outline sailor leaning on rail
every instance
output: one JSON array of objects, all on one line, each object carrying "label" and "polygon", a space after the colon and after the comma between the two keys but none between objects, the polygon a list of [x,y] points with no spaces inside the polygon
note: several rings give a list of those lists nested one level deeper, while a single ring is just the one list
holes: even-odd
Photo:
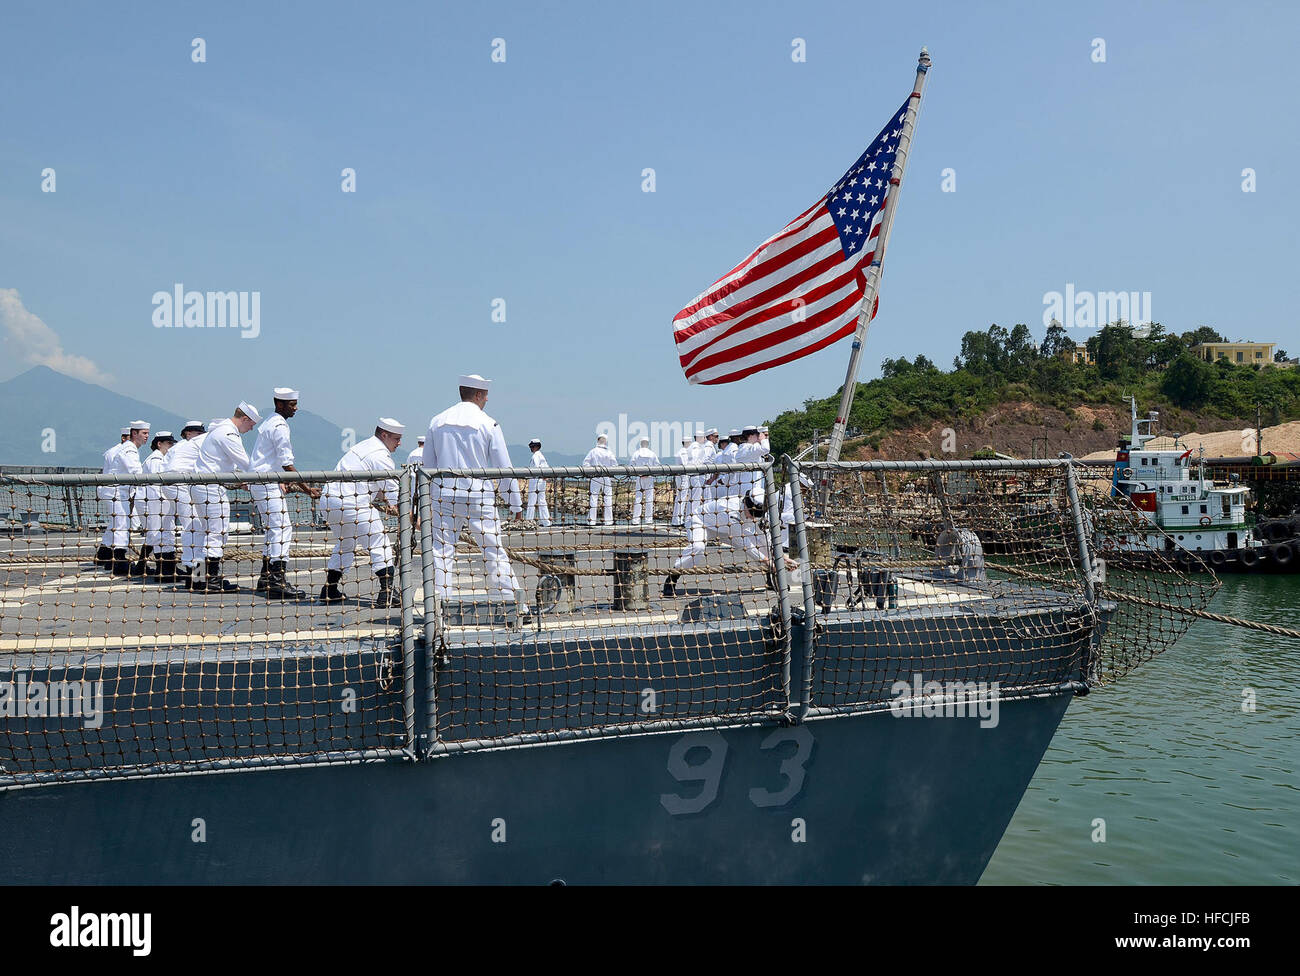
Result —
[{"label": "sailor leaning on rail", "polygon": [[[664,581],[663,597],[674,597],[676,584],[683,571],[696,565],[705,555],[710,540],[744,552],[751,560],[758,563],[769,573],[773,568],[768,538],[763,522],[766,512],[766,496],[762,487],[747,491],[743,496],[726,496],[706,502],[688,521],[689,543]],[[784,559],[787,569],[794,571],[799,564],[788,556]]]},{"label": "sailor leaning on rail", "polygon": [[[438,596],[447,597],[452,592],[456,543],[465,526],[483,554],[488,591],[517,600],[519,586],[503,544],[495,500],[497,490],[506,496],[515,521],[522,520],[523,504],[515,479],[439,478],[432,481],[433,521],[432,527],[435,586]],[[431,418],[426,438],[423,466],[427,469],[511,468],[506,441],[500,425],[484,412],[492,382],[475,373],[458,377],[460,402]]]},{"label": "sailor leaning on rail", "polygon": [[[229,531],[230,507],[227,488],[218,484],[198,484],[189,486],[194,509],[194,520],[201,531],[206,578],[203,584],[192,583],[191,590],[213,593],[237,592],[238,586],[222,576],[222,560]],[[241,402],[231,417],[214,422],[204,437],[198,452],[195,473],[200,474],[226,474],[250,469],[251,463],[243,445],[242,436],[252,430],[262,419],[256,407],[247,402]]]},{"label": "sailor leaning on rail", "polygon": [[[394,569],[393,550],[380,515],[397,516],[399,484],[394,477],[370,481],[328,482],[321,494],[319,510],[335,540],[335,545],[326,565],[327,581],[320,594],[321,602],[340,603],[346,598],[339,585],[345,572],[353,565],[357,542],[369,551],[370,564],[380,584],[373,606],[378,609],[400,606],[399,597],[392,584]],[[395,473],[392,454],[400,445],[405,426],[394,419],[381,417],[377,421],[373,436],[353,446],[336,464],[335,471],[373,471],[383,473]]]},{"label": "sailor leaning on rail", "polygon": [[[249,483],[250,493],[264,524],[265,530],[261,570],[255,588],[255,592],[264,592],[270,599],[302,599],[306,594],[287,580],[287,564],[292,536],[292,526],[285,497],[285,486],[279,483]],[[295,472],[294,457],[288,420],[297,413],[299,390],[278,386],[273,392],[274,413],[261,423],[250,460],[253,471],[260,473],[277,471]],[[319,488],[290,481],[288,490],[304,492],[313,498],[319,497]]]}]

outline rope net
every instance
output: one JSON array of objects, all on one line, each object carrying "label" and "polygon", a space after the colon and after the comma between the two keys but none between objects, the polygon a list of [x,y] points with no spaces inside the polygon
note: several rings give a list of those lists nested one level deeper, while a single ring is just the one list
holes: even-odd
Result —
[{"label": "rope net", "polygon": [[1178,609],[1204,607],[1218,586],[1212,575],[1187,575],[1155,553],[1147,565],[1099,566],[1081,554],[1080,535],[1091,545],[1092,527],[1104,517],[1126,523],[1142,516],[1083,484],[1073,504],[1067,470],[1063,463],[958,465],[929,462],[908,465],[854,464],[807,464],[797,467],[809,484],[802,489],[814,598],[823,611],[810,673],[810,699],[814,707],[893,708],[901,697],[980,696],[995,684],[1002,700],[1045,692],[1072,681],[1110,682],[1171,646],[1191,622]]},{"label": "rope net", "polygon": [[1081,472],[1074,494],[1065,465],[848,464],[750,465],[539,470],[346,472],[251,476],[14,474],[0,480],[0,787],[93,777],[277,762],[352,760],[713,722],[785,719],[810,709],[879,710],[905,700],[974,699],[995,684],[1002,699],[1053,693],[1115,679],[1170,645],[1215,592],[1215,578],[1160,552],[1108,561],[1103,575],[1079,550],[1142,518]]}]

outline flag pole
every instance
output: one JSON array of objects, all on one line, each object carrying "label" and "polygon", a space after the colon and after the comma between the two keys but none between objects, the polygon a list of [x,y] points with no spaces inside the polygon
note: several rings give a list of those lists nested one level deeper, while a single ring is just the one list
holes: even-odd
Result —
[{"label": "flag pole", "polygon": [[855,392],[863,345],[869,326],[879,289],[882,265],[897,204],[927,73],[931,63],[928,51],[923,47],[920,53],[912,95],[909,99],[890,180],[891,190],[883,213],[879,236],[872,262],[867,271],[862,304],[854,335],[851,354],[839,410],[835,420],[826,457],[829,462],[839,460]]}]

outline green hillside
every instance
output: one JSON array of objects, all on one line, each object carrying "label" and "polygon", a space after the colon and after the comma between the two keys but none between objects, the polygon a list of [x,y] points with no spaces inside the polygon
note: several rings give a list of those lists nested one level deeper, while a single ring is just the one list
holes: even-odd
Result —
[{"label": "green hillside", "polygon": [[[1045,340],[1035,348],[1029,328],[1021,323],[1008,330],[1000,326],[965,333],[951,370],[941,369],[925,356],[884,360],[881,378],[859,384],[848,425],[861,431],[862,442],[879,450],[882,439],[903,430],[970,423],[1003,402],[1017,401],[1074,414],[1076,408],[1087,405],[1118,406],[1125,395],[1136,396],[1142,409],[1187,410],[1200,416],[1237,421],[1255,416],[1256,404],[1262,404],[1264,425],[1300,418],[1300,368],[1233,364],[1223,360],[1210,364],[1190,354],[1195,343],[1225,340],[1207,326],[1177,336],[1154,324],[1148,337],[1136,337],[1123,322],[1104,327],[1086,343],[1094,364],[1074,364],[1066,354],[1075,348],[1075,340],[1059,324],[1049,327]],[[793,453],[819,430],[824,437],[833,424],[841,400],[839,390],[832,397],[806,400],[802,409],[783,412],[769,425],[775,453]]]}]

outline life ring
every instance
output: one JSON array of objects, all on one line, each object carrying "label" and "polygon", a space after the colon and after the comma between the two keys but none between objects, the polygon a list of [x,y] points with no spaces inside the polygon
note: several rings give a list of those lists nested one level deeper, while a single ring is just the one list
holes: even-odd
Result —
[{"label": "life ring", "polygon": [[1125,467],[1121,472],[1122,477],[1125,479],[1129,479],[1133,477],[1134,472],[1133,468],[1129,467]]},{"label": "life ring", "polygon": [[1227,559],[1225,553],[1219,550],[1211,550],[1208,556],[1208,561],[1211,566],[1215,568],[1221,568],[1226,565]]},{"label": "life ring", "polygon": [[1273,560],[1280,566],[1288,565],[1292,559],[1294,554],[1291,543],[1282,542],[1273,547],[1270,554]]},{"label": "life ring", "polygon": [[1212,524],[1212,519],[1209,515],[1200,516],[1199,523],[1204,526],[1208,526]]},{"label": "life ring", "polygon": [[1252,548],[1240,549],[1239,558],[1241,563],[1244,568],[1254,568],[1259,562],[1259,553]]}]

